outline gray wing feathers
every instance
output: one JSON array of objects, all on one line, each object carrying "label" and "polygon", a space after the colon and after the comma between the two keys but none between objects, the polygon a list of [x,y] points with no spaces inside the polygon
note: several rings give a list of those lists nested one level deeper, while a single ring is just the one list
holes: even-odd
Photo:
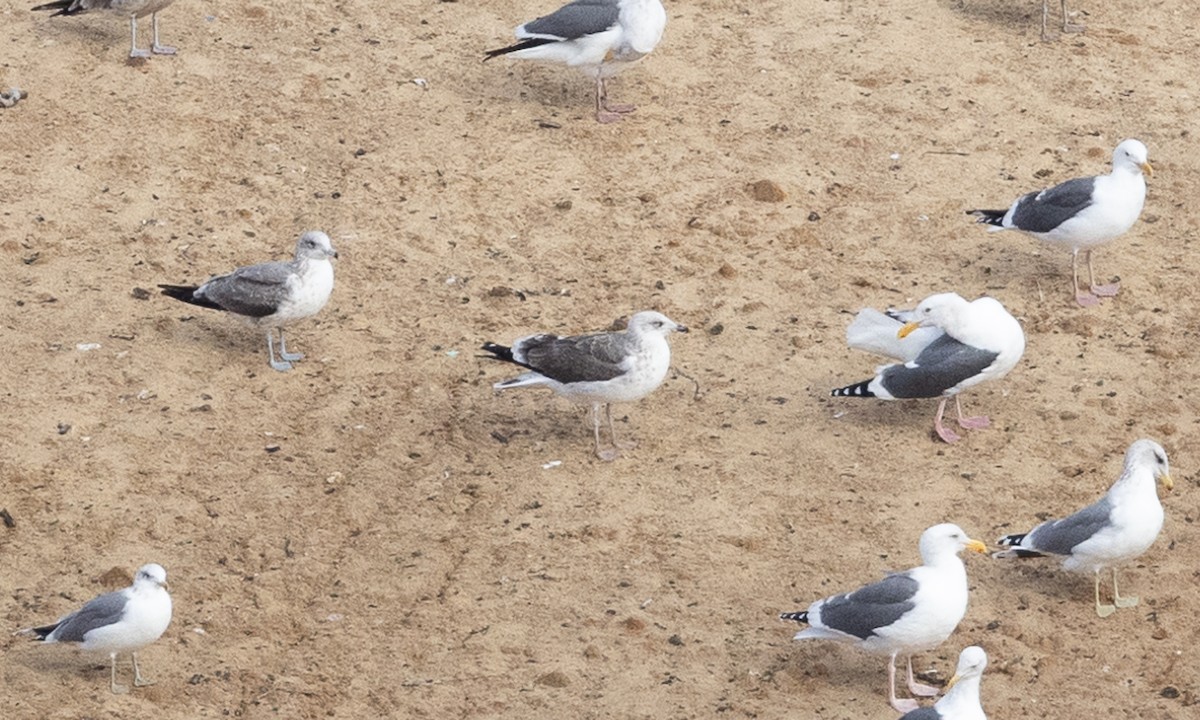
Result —
[{"label": "gray wing feathers", "polygon": [[1043,523],[1029,533],[1027,545],[1039,551],[1060,555],[1070,555],[1075,547],[1089,539],[1109,524],[1112,508],[1109,498],[1105,496],[1095,503],[1068,517]]},{"label": "gray wing feathers", "polygon": [[572,40],[587,35],[603,32],[617,23],[620,10],[617,0],[575,0],[551,14],[526,23],[519,30],[518,37],[548,37],[556,39]]},{"label": "gray wing feathers", "polygon": [[626,335],[616,333],[573,337],[560,337],[552,335],[541,335],[521,339],[514,345],[514,355],[529,368],[555,381],[567,383],[611,380],[627,372],[623,365],[628,353],[628,340]]},{"label": "gray wing feathers", "polygon": [[899,720],[945,720],[936,707],[931,706],[929,707],[923,707],[909,712],[902,716]]},{"label": "gray wing feathers", "polygon": [[919,588],[919,583],[906,573],[889,575],[884,579],[848,594],[833,597],[825,601],[820,608],[820,622],[825,626],[865,640],[875,634],[877,629],[890,625],[915,607],[912,600]]},{"label": "gray wing feathers", "polygon": [[999,353],[966,345],[948,335],[943,335],[930,343],[911,363],[888,366],[881,374],[882,386],[896,398],[923,398],[936,397],[965,380],[979,374],[994,362]]},{"label": "gray wing feathers", "polygon": [[272,262],[240,268],[227,275],[211,279],[196,292],[231,312],[251,317],[264,317],[275,312],[288,295],[288,280],[298,271],[294,263]]},{"label": "gray wing feathers", "polygon": [[74,613],[61,620],[51,635],[54,640],[60,642],[83,642],[85,634],[92,630],[118,622],[122,617],[128,599],[123,591],[116,591],[96,597]]},{"label": "gray wing feathers", "polygon": [[1093,203],[1094,177],[1073,179],[1043,191],[1029,193],[1018,200],[1012,218],[1013,225],[1023,231],[1042,233],[1051,231]]}]

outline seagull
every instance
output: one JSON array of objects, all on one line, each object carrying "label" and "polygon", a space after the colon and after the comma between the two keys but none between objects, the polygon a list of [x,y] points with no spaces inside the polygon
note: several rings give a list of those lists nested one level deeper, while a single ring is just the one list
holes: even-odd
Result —
[{"label": "seagull", "polygon": [[[1020,558],[1058,555],[1064,558],[1063,567],[1070,571],[1093,571],[1096,611],[1100,617],[1108,617],[1119,607],[1132,607],[1139,603],[1137,596],[1121,597],[1118,592],[1116,565],[1138,558],[1153,544],[1162,527],[1164,515],[1156,490],[1156,480],[1161,482],[1167,491],[1173,488],[1166,451],[1157,443],[1147,438],[1133,443],[1126,452],[1122,474],[1100,500],[1066,518],[1043,522],[1027,533],[1008,535],[999,539],[997,544],[1011,548],[994,554],[996,558]],[[1101,605],[1099,587],[1101,570],[1110,567],[1113,575],[1113,604]]]},{"label": "seagull", "polygon": [[131,587],[101,595],[88,602],[75,612],[61,618],[53,624],[18,631],[18,635],[30,635],[45,643],[69,642],[79,643],[82,650],[108,652],[111,662],[110,687],[114,694],[128,693],[128,687],[116,684],[117,654],[127,652],[131,654],[135,674],[134,685],[139,687],[154,684],[141,676],[136,652],[157,640],[169,625],[172,614],[172,602],[167,590],[166,572],[162,566],[151,562],[139,568]]},{"label": "seagull", "polygon": [[[1012,229],[1021,231],[1052,244],[1070,248],[1072,252],[1073,282],[1077,304],[1087,307],[1096,305],[1101,297],[1116,296],[1120,283],[1096,285],[1092,261],[1092,249],[1121,236],[1131,228],[1142,212],[1146,193],[1145,175],[1153,175],[1146,146],[1136,139],[1126,139],[1114,149],[1111,174],[1069,180],[1051,188],[1026,194],[1019,198],[1006,210],[971,210],[966,213],[977,217],[976,222],[989,225],[989,231]],[[1088,268],[1089,290],[1079,289],[1078,259],[1081,250]]]},{"label": "seagull", "polygon": [[907,656],[908,686],[913,695],[932,696],[937,694],[937,689],[915,682],[912,668],[911,654],[935,648],[947,639],[965,615],[968,599],[968,588],[965,568],[959,554],[964,548],[986,553],[986,547],[981,541],[970,539],[958,525],[946,523],[930,527],[921,534],[919,545],[923,566],[890,575],[879,581],[849,593],[833,596],[814,602],[804,611],[782,613],[779,618],[810,625],[793,637],[797,640],[826,639],[854,643],[868,651],[889,654],[889,702],[899,713],[918,709],[917,701],[911,699],[899,700],[895,694],[895,658],[902,653]]},{"label": "seagull", "polygon": [[517,27],[514,32],[520,42],[503,48],[486,51],[484,61],[507,54],[515,58],[559,62],[580,69],[596,81],[596,119],[602,123],[621,121],[623,115],[637,109],[632,105],[609,105],[607,97],[606,80],[649,54],[660,42],[667,20],[665,9],[659,0],[574,0],[556,11]]},{"label": "seagull", "polygon": [[[164,295],[195,305],[229,312],[239,316],[253,326],[266,329],[269,363],[277,371],[290,371],[293,362],[303,358],[303,354],[287,352],[283,326],[316,314],[326,305],[334,285],[334,271],[330,259],[339,257],[328,236],[322,231],[307,231],[297,241],[294,259],[288,262],[271,262],[241,267],[226,275],[212,278],[200,286],[158,285]],[[280,344],[279,361],[275,359],[272,330],[278,328]]]},{"label": "seagull", "polygon": [[961,651],[955,675],[948,681],[946,694],[933,706],[920,708],[905,714],[899,720],[987,720],[979,697],[981,677],[987,665],[987,655],[980,646],[970,646]]},{"label": "seagull", "polygon": [[846,332],[849,346],[889,357],[901,362],[878,367],[874,378],[833,390],[831,396],[877,397],[882,399],[941,398],[934,424],[937,435],[947,443],[957,442],[961,436],[941,424],[946,405],[951,396],[955,399],[958,424],[965,429],[983,428],[991,424],[987,416],[963,417],[958,393],[983,381],[1001,378],[1011,370],[1023,355],[1026,340],[1019,323],[995,298],[982,297],[970,302],[955,293],[929,295],[914,311],[882,313],[872,309],[861,310]]},{"label": "seagull", "polygon": [[[1060,0],[1062,15],[1062,33],[1073,33],[1082,32],[1086,29],[1084,25],[1070,23],[1067,7],[1067,0]],[[1049,0],[1042,0],[1042,27],[1041,36],[1043,41],[1048,41],[1047,26],[1049,11],[1048,6]]]},{"label": "seagull", "polygon": [[[670,348],[666,337],[673,332],[687,333],[689,329],[658,312],[644,311],[631,316],[626,332],[613,332],[567,337],[549,334],[538,334],[520,338],[509,347],[486,341],[482,348],[493,359],[515,364],[530,370],[519,376],[496,383],[493,387],[498,390],[527,386],[544,385],[573,402],[591,405],[596,455],[603,461],[615,460],[623,446],[617,442],[611,414],[611,403],[636,401],[654,391],[664,380],[670,365]],[[600,410],[602,406],[606,416],[612,447],[600,449]]]},{"label": "seagull", "polygon": [[[175,1],[173,0],[56,0],[52,2],[33,7],[33,11],[56,10],[51,17],[62,15],[73,15],[95,10],[107,10],[129,16],[131,29],[131,58],[148,58],[152,54],[173,55],[177,51],[175,47],[160,45],[159,40],[158,21],[157,14]],[[137,19],[151,14],[153,35],[152,45],[148,51],[137,48]]]}]

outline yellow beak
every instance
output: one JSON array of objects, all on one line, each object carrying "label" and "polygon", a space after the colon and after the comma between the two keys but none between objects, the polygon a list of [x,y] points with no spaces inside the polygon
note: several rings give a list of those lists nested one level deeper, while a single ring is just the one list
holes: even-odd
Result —
[{"label": "yellow beak", "polygon": [[1146,175],[1151,176],[1153,175],[1153,168],[1149,162],[1141,163],[1141,168]]},{"label": "yellow beak", "polygon": [[1169,474],[1163,474],[1160,478],[1160,480],[1167,491],[1172,491],[1174,483],[1172,479]]},{"label": "yellow beak", "polygon": [[979,553],[986,553],[987,549],[986,545],[982,542],[977,540],[968,540],[966,547],[969,549]]},{"label": "yellow beak", "polygon": [[897,338],[903,339],[921,326],[916,322],[909,322],[902,326],[897,333]]},{"label": "yellow beak", "polygon": [[952,676],[945,687],[945,691],[947,692],[961,679],[961,675],[956,674]]}]

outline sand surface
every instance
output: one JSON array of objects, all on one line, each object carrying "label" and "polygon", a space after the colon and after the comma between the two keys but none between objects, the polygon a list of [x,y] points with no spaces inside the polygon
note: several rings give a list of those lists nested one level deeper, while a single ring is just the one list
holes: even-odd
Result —
[{"label": "sand surface", "polygon": [[[0,711],[7,718],[895,718],[884,700],[885,660],[842,645],[794,643],[776,614],[916,563],[920,530],[949,519],[986,542],[1091,502],[1117,477],[1125,447],[1139,436],[1159,439],[1170,452],[1176,482],[1159,542],[1120,577],[1142,605],[1099,621],[1092,609],[1090,578],[1061,574],[1052,561],[1011,564],[970,556],[971,606],[956,635],[916,663],[935,682],[948,678],[961,647],[980,643],[992,657],[982,688],[990,718],[1194,718],[1200,687],[1196,352],[1197,141],[1200,24],[1189,0],[1072,0],[1088,31],[1041,42],[1037,0],[670,1],[666,38],[649,60],[612,82],[613,98],[640,106],[623,124],[594,122],[589,80],[565,68],[480,57],[509,40],[512,27],[553,7],[544,1],[181,0],[161,14],[162,39],[180,54],[128,64],[128,25],[118,16],[49,18],[14,0],[0,1],[0,86],[21,85],[30,97],[0,115],[0,300],[4,304],[0,496],[16,527],[0,527],[0,625],[15,629],[56,618],[151,560],[168,568],[176,613],[165,636],[141,655],[157,685],[111,696],[106,661],[0,634]],[[906,306],[941,290],[998,297],[1025,324],[1027,355],[1009,377],[963,395],[967,411],[991,415],[994,425],[950,447],[930,437],[935,402],[889,403],[828,398],[828,389],[868,377],[877,359],[845,348],[844,329],[860,306]],[[594,459],[584,413],[542,392],[492,393],[509,369],[475,358],[478,345],[537,331],[588,332],[650,307],[694,329],[673,339],[675,371],[651,399],[617,408],[618,430],[641,445],[613,464]],[[1155,171],[1142,221],[1095,257],[1099,275],[1122,280],[1120,296],[1088,311],[1071,302],[1069,255],[1016,234],[986,233],[962,214],[1071,177],[1106,172],[1114,144],[1131,135],[1146,141]],[[290,254],[298,233],[324,228],[342,253],[330,306],[289,335],[308,357],[287,375],[268,368],[262,334],[219,314],[139,292]]]}]

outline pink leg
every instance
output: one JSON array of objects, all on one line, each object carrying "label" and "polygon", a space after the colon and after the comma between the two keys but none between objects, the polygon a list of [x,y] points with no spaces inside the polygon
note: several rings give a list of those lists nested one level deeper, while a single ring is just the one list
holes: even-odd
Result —
[{"label": "pink leg", "polygon": [[935,418],[935,431],[940,438],[947,443],[952,444],[962,439],[957,433],[943,426],[942,421],[945,408],[948,398],[943,398],[940,403]]},{"label": "pink leg", "polygon": [[990,426],[990,419],[986,416],[977,416],[963,417],[959,398],[955,395],[957,420],[959,426],[965,429],[982,429]]},{"label": "pink leg", "polygon": [[1091,307],[1098,304],[1099,300],[1092,292],[1079,289],[1078,272],[1078,250],[1075,250],[1072,257],[1073,285],[1075,292],[1075,297],[1078,304],[1083,307]]},{"label": "pink leg", "polygon": [[916,700],[910,699],[897,699],[895,692],[895,663],[896,655],[894,654],[890,657],[889,664],[889,686],[888,690],[889,702],[894,709],[898,712],[905,713],[918,709],[920,707]]},{"label": "pink leg", "polygon": [[613,461],[619,454],[615,447],[601,448],[600,435],[600,404],[593,404],[591,410],[594,435],[594,450],[597,457],[603,461]]},{"label": "pink leg", "polygon": [[597,120],[602,123],[610,123],[619,121],[623,119],[622,115],[635,111],[637,106],[626,104],[609,104],[605,78],[597,77],[596,104]]},{"label": "pink leg", "polygon": [[1061,6],[1063,26],[1063,33],[1071,33],[1084,32],[1086,28],[1083,24],[1074,24],[1069,22],[1069,16],[1067,8],[1067,0],[1061,0]]},{"label": "pink leg", "polygon": [[1096,286],[1095,282],[1094,271],[1092,264],[1092,250],[1085,250],[1088,268],[1090,289],[1093,294],[1100,297],[1113,297],[1119,292],[1120,282]]},{"label": "pink leg", "polygon": [[624,443],[618,442],[615,434],[615,429],[611,413],[611,404],[605,404],[605,410],[610,436],[613,446],[622,450],[631,450],[636,448],[638,444],[633,440]]},{"label": "pink leg", "polygon": [[939,695],[939,689],[925,684],[916,682],[912,667],[911,656],[909,655],[907,663],[907,682],[909,690],[916,696],[927,697],[933,697]]}]

